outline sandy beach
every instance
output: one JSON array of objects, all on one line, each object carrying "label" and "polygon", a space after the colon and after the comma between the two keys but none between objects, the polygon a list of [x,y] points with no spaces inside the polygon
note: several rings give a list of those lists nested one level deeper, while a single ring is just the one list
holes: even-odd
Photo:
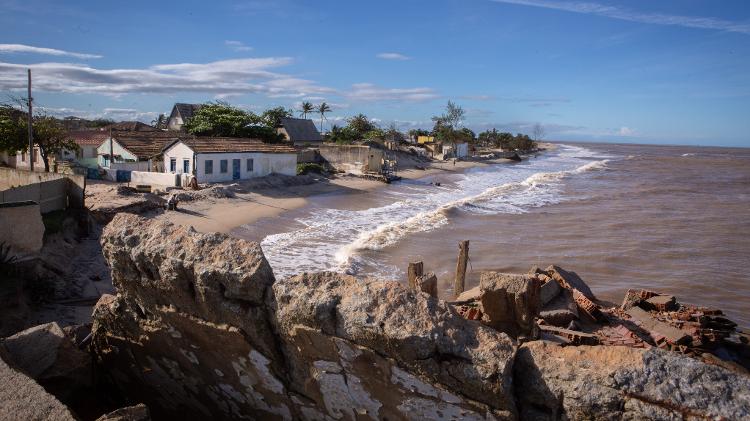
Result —
[{"label": "sandy beach", "polygon": [[[235,228],[255,222],[263,218],[279,217],[286,212],[306,206],[310,197],[321,195],[353,195],[365,193],[374,189],[388,188],[388,185],[381,182],[364,179],[349,175],[338,175],[331,178],[321,177],[311,184],[298,185],[258,189],[247,193],[236,193],[231,198],[208,198],[200,200],[180,202],[178,212],[166,212],[155,217],[175,223],[192,227],[201,232],[214,232],[229,233]],[[399,171],[398,175],[405,179],[413,180],[443,174],[459,173],[471,168],[512,162],[506,159],[489,159],[485,160],[441,161],[433,161],[422,170],[413,166]]]}]

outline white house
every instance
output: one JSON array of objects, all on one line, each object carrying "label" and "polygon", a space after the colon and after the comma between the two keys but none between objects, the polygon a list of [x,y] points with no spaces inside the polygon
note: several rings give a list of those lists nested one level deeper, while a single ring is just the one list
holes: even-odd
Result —
[{"label": "white house", "polygon": [[176,139],[175,133],[161,132],[145,132],[136,134],[125,132],[113,133],[112,137],[108,136],[105,139],[97,149],[97,153],[99,157],[99,166],[109,168],[111,163],[131,163],[133,164],[119,169],[126,169],[144,171],[156,171],[157,163],[162,163],[159,157],[164,146]]},{"label": "white house", "polygon": [[201,104],[197,104],[175,103],[168,119],[167,126],[168,130],[173,131],[181,131],[184,124],[188,119],[192,117],[194,113],[200,109]]},{"label": "white house", "polygon": [[199,183],[210,183],[246,179],[268,175],[274,173],[288,175],[296,175],[297,153],[293,147],[287,144],[267,144],[259,140],[243,138],[198,137],[177,139],[163,149],[164,172],[181,174],[193,174]]}]

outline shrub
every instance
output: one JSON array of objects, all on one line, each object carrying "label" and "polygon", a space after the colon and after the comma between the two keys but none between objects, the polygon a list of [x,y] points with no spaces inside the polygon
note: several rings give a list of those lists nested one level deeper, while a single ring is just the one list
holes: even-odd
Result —
[{"label": "shrub", "polygon": [[316,163],[301,163],[297,165],[297,175],[304,175],[313,172],[322,174],[326,172],[326,168],[321,165]]}]

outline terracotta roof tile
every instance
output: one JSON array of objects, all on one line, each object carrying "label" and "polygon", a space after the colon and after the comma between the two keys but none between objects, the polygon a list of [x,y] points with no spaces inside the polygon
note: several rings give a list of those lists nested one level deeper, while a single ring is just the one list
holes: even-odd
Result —
[{"label": "terracotta roof tile", "polygon": [[92,146],[90,145],[97,146],[101,145],[103,141],[107,139],[109,135],[109,131],[95,130],[83,130],[79,131],[69,131],[68,133],[69,137],[73,139],[78,146],[85,146],[83,145]]},{"label": "terracotta roof tile", "polygon": [[258,139],[217,137],[197,137],[193,138],[180,138],[183,142],[197,153],[220,153],[227,152],[231,153],[244,152],[273,153],[296,153],[296,149],[289,144],[271,144],[265,143]]}]

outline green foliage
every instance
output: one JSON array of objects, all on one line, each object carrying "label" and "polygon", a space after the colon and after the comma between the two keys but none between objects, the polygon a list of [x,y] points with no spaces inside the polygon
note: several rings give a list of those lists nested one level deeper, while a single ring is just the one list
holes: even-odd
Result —
[{"label": "green foliage", "polygon": [[506,150],[515,150],[526,151],[536,148],[536,144],[528,135],[522,134],[516,134],[515,136],[507,132],[499,132],[493,128],[494,129],[480,133],[478,137],[479,142],[484,145],[497,147]]},{"label": "green foliage", "polygon": [[388,129],[383,134],[385,139],[393,141],[401,142],[405,140],[404,135],[396,127],[395,123],[391,123]]},{"label": "green foliage", "polygon": [[377,140],[384,139],[385,135],[384,131],[381,129],[377,127],[363,134],[362,138],[366,140]]},{"label": "green foliage", "polygon": [[290,109],[286,109],[280,106],[273,108],[269,109],[263,112],[261,118],[264,124],[269,127],[275,128],[281,126],[281,119],[291,117],[293,116],[293,111]]},{"label": "green foliage", "polygon": [[432,121],[436,124],[432,132],[436,133],[440,132],[443,127],[448,127],[455,130],[459,129],[465,116],[465,112],[462,107],[457,105],[449,100],[447,104],[445,113],[439,116],[433,116]]},{"label": "green foliage", "polygon": [[360,113],[360,114],[354,116],[347,119],[347,128],[351,130],[354,134],[355,132],[357,138],[363,138],[366,133],[371,131],[377,129],[377,126],[373,123],[370,120],[366,115]]},{"label": "green foliage", "polygon": [[25,148],[28,144],[27,132],[26,114],[20,111],[11,105],[4,104],[0,106],[0,151],[14,152]]},{"label": "green foliage", "polygon": [[322,174],[326,172],[326,168],[321,165],[316,163],[301,163],[297,165],[297,175],[304,175],[312,172],[314,173],[318,173]]},{"label": "green foliage", "polygon": [[342,128],[336,125],[334,125],[331,130],[328,134],[327,139],[330,142],[334,142],[338,144],[350,144],[359,139],[360,137],[355,131],[348,126]]},{"label": "green foliage", "polygon": [[427,130],[423,129],[412,129],[408,131],[408,135],[411,137],[426,136],[430,136],[431,132]]},{"label": "green foliage", "polygon": [[304,118],[306,119],[308,114],[312,113],[314,111],[314,107],[312,103],[310,102],[302,102],[300,108],[300,115]]},{"label": "green foliage", "polygon": [[[86,123],[86,127],[93,128],[100,128],[108,126],[115,123],[115,121],[111,119],[101,118],[96,118],[98,119],[91,120]],[[166,117],[164,117],[164,124],[166,128]],[[161,114],[160,118],[164,116],[165,115]]]},{"label": "green foliage", "polygon": [[213,136],[234,137],[255,138],[267,143],[278,143],[284,140],[283,135],[277,134],[275,129],[265,123],[264,118],[250,112],[232,106],[227,103],[216,101],[218,102],[204,104],[184,125],[188,132],[197,136]]}]

